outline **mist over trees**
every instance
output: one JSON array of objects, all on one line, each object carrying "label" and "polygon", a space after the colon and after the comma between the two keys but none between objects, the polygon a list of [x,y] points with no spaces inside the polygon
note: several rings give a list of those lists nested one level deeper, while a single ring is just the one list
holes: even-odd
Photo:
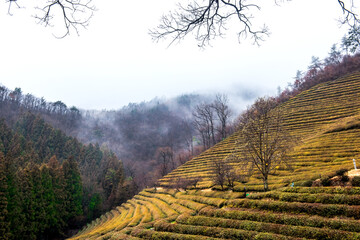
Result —
[{"label": "mist over trees", "polygon": [[[227,96],[219,94],[213,97],[206,97],[198,95],[185,95],[169,100],[158,99],[137,104],[132,104],[115,111],[86,111],[71,107],[60,101],[52,102],[23,93],[20,88],[10,90],[0,85],[0,118],[5,119],[0,122],[0,224],[0,232],[11,239],[29,239],[65,236],[70,229],[75,229],[108,210],[123,203],[144,187],[156,185],[156,180],[223,139],[233,132],[234,126],[241,123],[241,117],[234,125],[232,111],[229,107]],[[330,81],[360,69],[360,54],[345,55],[334,45],[325,59],[313,58],[306,72],[299,72],[293,84],[272,99],[269,109],[272,109],[293,96],[319,83]],[[214,182],[224,188],[232,188],[235,181],[246,181],[257,162],[250,165],[244,161],[241,172],[235,172],[232,166],[240,163],[239,156],[231,155],[222,162],[217,162],[214,166]],[[178,179],[174,184],[179,188],[195,187],[200,179],[191,182],[187,179]],[[267,165],[270,169],[264,169],[264,181],[267,174],[272,172],[270,168],[276,166],[279,159]],[[255,135],[245,128],[238,128],[248,136]],[[273,154],[283,157],[282,152]],[[243,123],[252,122],[248,120]]]},{"label": "mist over trees", "polygon": [[233,132],[233,126],[231,122],[232,112],[229,107],[228,103],[228,99],[226,95],[217,94],[213,102],[207,103],[203,103],[196,105],[194,109],[192,114],[194,119],[193,122],[196,130],[201,137],[201,141],[204,149],[207,149],[224,139]]},{"label": "mist over trees", "polygon": [[[89,144],[90,151],[101,149],[105,146],[112,150],[122,161],[124,170],[124,177],[131,196],[144,187],[154,185],[156,180],[220,141],[234,130],[231,112],[226,95],[219,94],[212,97],[192,94],[184,95],[171,99],[155,99],[149,102],[143,102],[138,104],[132,103],[116,111],[89,111],[80,110],[75,107],[68,107],[62,101],[48,102],[41,98],[37,98],[29,94],[23,94],[20,88],[10,90],[1,85],[0,92],[0,104],[1,110],[0,117],[4,117],[9,124],[14,124],[22,113],[28,111],[38,114],[47,122],[84,143]],[[211,122],[198,122],[195,112],[204,106],[208,109],[207,114],[211,114]],[[83,177],[87,179],[91,178],[91,170],[96,166],[88,165],[84,171]],[[84,180],[83,184],[91,189],[91,182]],[[211,135],[207,134],[210,127]],[[108,192],[106,197],[111,196]],[[92,156],[88,158],[98,158]]]},{"label": "mist over trees", "polygon": [[[184,95],[168,100],[155,99],[151,101],[138,104],[130,104],[117,111],[87,112],[85,113],[77,136],[85,141],[94,142],[107,145],[121,158],[124,163],[126,173],[132,180],[135,188],[139,189],[154,184],[157,179],[165,175],[188,160],[222,140],[222,136],[227,136],[234,129],[227,97],[219,94],[214,97],[206,97],[198,95]],[[203,106],[209,106],[209,112],[212,116],[211,123],[207,122],[198,123],[195,112]],[[212,130],[212,135],[205,133],[203,128]]]}]

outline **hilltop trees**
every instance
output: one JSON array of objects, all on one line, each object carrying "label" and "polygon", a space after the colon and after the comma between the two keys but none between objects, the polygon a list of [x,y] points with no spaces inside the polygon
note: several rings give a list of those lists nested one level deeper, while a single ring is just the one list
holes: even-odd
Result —
[{"label": "hilltop trees", "polygon": [[360,65],[360,54],[356,53],[353,55],[343,55],[336,45],[333,45],[330,50],[328,57],[322,60],[316,57],[312,57],[312,60],[306,72],[298,71],[296,75],[294,83],[280,92],[276,98],[277,102],[280,103],[287,101],[290,98],[320,83],[332,81],[347,74],[359,71]]},{"label": "hilltop trees", "polygon": [[239,128],[242,133],[238,140],[237,146],[241,153],[241,158],[246,161],[253,163],[256,168],[261,174],[263,181],[265,191],[268,191],[268,178],[270,173],[282,164],[289,166],[289,161],[291,160],[287,154],[291,150],[292,144],[291,138],[285,128],[284,130],[282,113],[280,107],[275,108],[277,102],[271,98],[258,98],[255,102],[247,111],[240,116],[239,123]]},{"label": "hilltop trees", "polygon": [[354,53],[358,51],[360,46],[360,26],[356,25],[353,25],[349,30],[347,34],[343,37],[342,41],[342,45],[345,50]]},{"label": "hilltop trees", "polygon": [[17,121],[20,113],[23,112],[30,111],[34,113],[39,114],[49,122],[51,122],[51,125],[61,129],[65,132],[69,134],[73,132],[78,126],[81,120],[81,115],[80,110],[73,106],[69,108],[61,101],[52,102],[48,102],[43,98],[37,98],[30,94],[23,94],[21,88],[16,88],[12,90],[0,85],[0,117],[6,119],[7,122],[12,124]]}]

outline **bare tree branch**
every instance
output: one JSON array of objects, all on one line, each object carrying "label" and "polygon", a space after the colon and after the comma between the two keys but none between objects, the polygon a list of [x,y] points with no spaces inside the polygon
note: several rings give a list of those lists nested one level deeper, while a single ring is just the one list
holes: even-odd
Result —
[{"label": "bare tree branch", "polygon": [[65,28],[65,33],[57,38],[62,38],[70,34],[72,28],[79,36],[79,27],[86,28],[88,25],[89,21],[92,17],[95,10],[95,8],[92,4],[92,0],[49,0],[45,6],[41,7],[37,7],[41,14],[35,15],[35,18],[38,19],[40,24],[44,24],[46,26],[51,26],[53,18],[53,12],[60,9],[62,21]]},{"label": "bare tree branch", "polygon": [[8,12],[9,15],[12,16],[11,11],[11,7],[13,2],[18,8],[21,8],[19,4],[18,5],[17,0],[6,0],[8,1],[5,1],[9,3]]},{"label": "bare tree branch", "polygon": [[[41,6],[36,6],[35,8],[37,12],[34,17],[42,24],[46,27],[56,25],[54,24],[58,25],[58,22],[64,26],[64,33],[59,36],[55,36],[59,39],[71,34],[70,33],[73,29],[79,36],[79,28],[81,27],[86,29],[91,18],[92,18],[93,14],[96,9],[92,4],[92,0],[47,0],[45,4]],[[19,9],[20,7],[17,0],[6,0],[9,4],[8,14],[12,16],[11,10],[13,2]]]},{"label": "bare tree branch", "polygon": [[354,1],[352,0],[349,1],[349,5],[346,5],[344,1],[338,0],[338,2],[343,12],[344,18],[340,20],[341,24],[347,24],[351,26],[349,27],[353,27],[359,24],[360,23],[360,19],[358,18],[358,14],[356,14],[354,9],[355,9]]},{"label": "bare tree branch", "polygon": [[[213,39],[217,37],[222,37],[227,29],[225,24],[234,18],[238,23],[238,37],[239,41],[243,37],[251,37],[254,44],[259,44],[269,33],[269,28],[265,25],[259,28],[253,26],[252,21],[253,17],[252,13],[256,11],[260,11],[260,6],[249,1],[245,0],[194,0],[185,6],[179,3],[178,9],[162,17],[161,22],[156,28],[150,31],[150,34],[154,40],[164,39],[168,37],[172,38],[170,45],[185,38],[191,32],[194,34],[199,46],[204,47]],[[350,3],[345,3],[345,1],[337,0],[343,12],[344,17],[341,21],[342,24],[347,24],[353,26],[359,23],[359,18],[355,11],[354,0],[349,0]],[[282,2],[291,0],[273,0],[277,6]]]},{"label": "bare tree branch", "polygon": [[226,28],[226,22],[231,18],[237,18],[241,26],[238,35],[239,39],[243,36],[251,35],[254,43],[259,44],[269,32],[267,27],[265,26],[259,29],[253,29],[251,21],[252,16],[250,13],[253,9],[260,10],[260,7],[254,4],[247,4],[245,0],[210,0],[206,1],[194,1],[185,6],[179,4],[177,10],[162,17],[160,25],[155,29],[150,31],[150,35],[156,40],[157,40],[171,36],[173,39],[169,45],[186,37],[190,32],[194,32],[196,40],[199,42],[199,46],[204,47],[212,39],[223,35]]}]

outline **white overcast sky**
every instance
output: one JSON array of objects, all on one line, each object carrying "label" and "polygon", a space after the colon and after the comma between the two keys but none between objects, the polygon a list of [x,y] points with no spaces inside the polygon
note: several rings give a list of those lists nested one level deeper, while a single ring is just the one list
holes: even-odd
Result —
[{"label": "white overcast sky", "polygon": [[169,41],[155,43],[148,34],[149,30],[157,25],[161,16],[171,10],[179,0],[144,0],[130,1],[108,0],[94,0],[97,10],[87,30],[80,29],[80,36],[74,34],[64,39],[57,39],[52,36],[61,30],[56,27],[44,27],[35,23],[35,19],[30,16],[34,12],[31,7],[12,11],[14,16],[7,15],[7,5],[1,0],[0,7],[0,83],[11,89],[19,86],[24,92],[53,101],[61,100],[69,106],[75,106],[85,109],[118,109],[130,102],[147,101],[155,97],[171,97],[186,93],[201,93],[222,92],[232,96],[233,104],[244,105],[240,97],[234,97],[248,92],[263,95],[276,93],[278,85],[283,88],[292,82],[297,70],[305,70],[311,61],[311,56],[326,57],[332,45],[340,42],[347,29],[339,27],[338,19],[341,15],[341,10],[336,0],[293,0],[289,2],[284,1],[280,6],[276,6],[272,0],[259,0],[260,4],[266,4],[257,15],[257,23],[261,26],[265,23],[269,26],[271,34],[260,47],[252,45],[249,38],[239,45],[235,31],[229,31],[225,38],[213,41],[212,46],[201,50],[191,38],[167,48]]}]

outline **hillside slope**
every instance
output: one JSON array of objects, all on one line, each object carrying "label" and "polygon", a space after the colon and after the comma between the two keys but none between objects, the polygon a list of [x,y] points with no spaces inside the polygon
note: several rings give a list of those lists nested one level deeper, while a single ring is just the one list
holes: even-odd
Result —
[{"label": "hillside slope", "polygon": [[[353,159],[360,155],[360,149],[359,128],[347,129],[345,126],[356,125],[360,118],[360,73],[356,73],[339,79],[335,81],[320,84],[304,92],[284,103],[281,107],[284,109],[286,126],[292,135],[298,136],[301,140],[299,145],[292,154],[296,160],[295,173],[279,169],[276,176],[272,177],[272,182],[279,182],[277,178],[292,175],[283,182],[297,181],[297,179],[306,179],[309,172],[318,172],[319,169],[313,169],[314,167],[319,168],[323,165],[330,166],[328,165],[350,167]],[[212,186],[211,175],[212,177],[211,168],[213,160],[225,157],[233,151],[235,144],[237,138],[241,137],[239,133],[235,133],[230,137],[210,149],[199,156],[181,166],[163,178],[161,182],[164,186],[173,181],[178,177],[187,178],[198,176],[202,176],[204,179],[199,186],[204,188]],[[247,185],[254,186],[262,183],[253,178]],[[340,131],[331,131],[338,128],[343,129]],[[299,171],[297,166],[302,168]],[[305,175],[301,175],[303,171]],[[322,172],[327,170],[322,169]]]},{"label": "hillside slope", "polygon": [[[352,158],[360,158],[360,73],[355,73],[331,82],[318,85],[298,95],[282,105],[286,113],[286,126],[291,133],[302,139],[292,153],[295,161],[292,171],[280,167],[277,172],[269,177],[269,184],[273,191],[262,193],[254,193],[262,188],[262,182],[257,172],[245,183],[238,183],[234,189],[240,192],[224,192],[205,189],[212,186],[211,175],[212,161],[223,158],[232,153],[237,138],[241,137],[238,132],[164,177],[160,182],[164,187],[180,178],[189,179],[200,176],[204,177],[199,185],[202,190],[179,191],[166,188],[146,189],[127,202],[93,222],[71,239],[253,239],[360,239],[360,188],[302,187],[318,178],[333,175],[338,169],[352,169]],[[296,187],[286,187],[293,182]],[[246,186],[246,193],[242,192]]]}]

